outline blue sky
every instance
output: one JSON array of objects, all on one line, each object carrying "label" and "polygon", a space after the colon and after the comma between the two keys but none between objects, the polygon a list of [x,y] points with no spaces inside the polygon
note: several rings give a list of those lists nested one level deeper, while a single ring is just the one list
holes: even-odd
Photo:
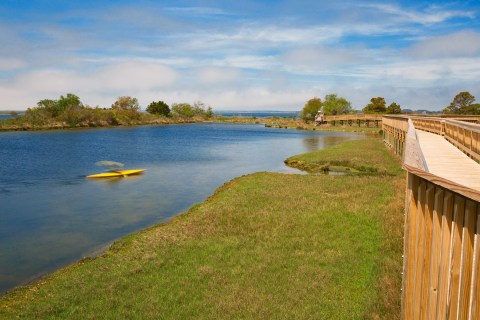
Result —
[{"label": "blue sky", "polygon": [[459,91],[468,91],[480,99],[480,1],[246,1],[116,1],[2,0],[0,8],[0,110],[22,110],[45,98],[55,99],[67,93],[76,93],[86,105],[108,107],[118,96],[129,95],[138,98],[144,108],[152,101],[162,100],[168,103],[202,101],[218,110],[300,110],[308,99],[335,93],[348,99],[357,110],[363,108],[372,97],[383,96],[390,103],[395,101],[404,108],[438,110],[446,106]]}]

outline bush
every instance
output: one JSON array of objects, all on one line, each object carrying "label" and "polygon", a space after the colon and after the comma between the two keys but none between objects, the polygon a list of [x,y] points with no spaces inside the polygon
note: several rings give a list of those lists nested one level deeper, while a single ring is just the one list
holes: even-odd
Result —
[{"label": "bush", "polygon": [[157,101],[159,102],[154,102],[150,103],[146,109],[147,112],[151,114],[156,114],[165,116],[169,116],[170,114],[170,109],[168,105],[165,102],[161,101]]},{"label": "bush", "polygon": [[181,117],[187,118],[191,118],[195,116],[206,118],[211,118],[213,115],[213,110],[209,105],[206,110],[206,106],[202,101],[198,101],[193,104],[193,106],[187,103],[179,103],[181,104],[174,103],[172,106],[172,114]]}]

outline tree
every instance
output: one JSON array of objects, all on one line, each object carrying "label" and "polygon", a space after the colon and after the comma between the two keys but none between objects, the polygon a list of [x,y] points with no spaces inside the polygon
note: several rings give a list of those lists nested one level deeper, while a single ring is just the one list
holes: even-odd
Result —
[{"label": "tree", "polygon": [[475,101],[475,97],[468,92],[460,92],[455,96],[450,105],[443,109],[443,113],[450,114],[479,114],[480,112],[479,105],[472,103]]},{"label": "tree", "polygon": [[122,97],[118,97],[117,101],[116,101],[112,104],[111,108],[117,110],[131,110],[138,111],[140,108],[139,104],[137,99],[129,96],[120,96]]},{"label": "tree", "polygon": [[351,112],[352,110],[351,103],[344,98],[343,97],[339,97],[338,98],[336,94],[327,94],[323,103],[322,104],[324,114],[328,115],[347,114]]},{"label": "tree", "polygon": [[315,97],[307,101],[300,114],[300,116],[305,122],[312,121],[314,120],[316,115],[318,112],[322,107],[322,102],[320,98]]},{"label": "tree", "polygon": [[386,102],[384,98],[382,97],[377,97],[375,98],[371,98],[371,103],[367,104],[367,106],[363,108],[363,112],[367,114],[378,113],[386,113]]},{"label": "tree", "polygon": [[402,112],[400,105],[394,102],[393,102],[387,107],[386,112],[388,114],[401,114]]},{"label": "tree", "polygon": [[68,110],[75,110],[82,109],[83,105],[81,102],[79,97],[69,92],[66,96],[62,96],[57,100],[45,99],[38,101],[37,105],[39,109],[43,109],[51,114],[52,117],[56,117]]},{"label": "tree", "polygon": [[178,116],[190,118],[194,116],[196,114],[195,113],[191,105],[187,103],[178,103],[180,104],[175,103],[173,104],[172,105],[172,112],[174,115],[178,115]]},{"label": "tree", "polygon": [[170,109],[168,105],[164,102],[163,101],[159,101],[157,102],[152,102],[147,106],[146,111],[152,114],[156,114],[165,116],[169,116],[170,114]]},{"label": "tree", "polygon": [[195,101],[193,105],[186,103],[179,103],[181,104],[174,103],[172,106],[172,113],[177,116],[190,118],[195,116],[199,117],[210,118],[213,114],[213,109],[209,106],[207,107],[203,102],[199,101]]}]

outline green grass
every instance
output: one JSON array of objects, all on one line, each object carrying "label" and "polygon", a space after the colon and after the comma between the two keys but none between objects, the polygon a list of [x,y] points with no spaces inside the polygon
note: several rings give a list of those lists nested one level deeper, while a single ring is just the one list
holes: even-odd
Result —
[{"label": "green grass", "polygon": [[365,123],[361,126],[353,125],[345,125],[341,126],[339,125],[333,126],[329,124],[325,124],[317,127],[313,122],[305,123],[302,119],[288,117],[284,118],[276,117],[267,117],[263,118],[249,117],[242,117],[236,116],[230,117],[220,116],[216,116],[215,121],[221,122],[251,124],[264,124],[265,126],[277,128],[286,128],[302,130],[315,130],[320,131],[343,132],[360,132],[372,134],[378,134],[382,127],[365,127]]},{"label": "green grass", "polygon": [[398,164],[398,160],[395,159],[383,148],[381,140],[372,138],[345,142],[327,149],[319,150],[312,152],[291,157],[284,161],[286,164],[312,173],[321,172],[327,168],[361,174],[371,174],[394,175],[401,174],[402,171]]},{"label": "green grass", "polygon": [[[63,269],[28,287],[15,290],[0,299],[0,319],[49,319],[232,319],[399,319],[399,311],[404,179],[402,175],[336,176],[292,175],[273,173],[257,173],[235,179],[221,187],[210,198],[169,222],[129,236],[115,243],[110,250],[97,258],[82,261]],[[381,164],[384,158],[394,163],[378,140],[373,145],[382,157],[374,160]],[[352,143],[351,148],[359,149]]]}]

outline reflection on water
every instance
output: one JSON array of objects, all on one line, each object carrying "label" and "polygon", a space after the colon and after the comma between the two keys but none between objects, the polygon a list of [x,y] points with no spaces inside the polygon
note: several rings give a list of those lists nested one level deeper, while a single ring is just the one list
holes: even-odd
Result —
[{"label": "reflection on water", "polygon": [[[0,199],[1,203],[0,222],[0,293],[37,275],[54,270],[60,266],[70,263],[126,234],[169,219],[210,195],[216,188],[234,177],[259,171],[297,172],[283,165],[283,159],[293,155],[330,146],[339,142],[362,137],[356,134],[336,133],[323,133],[316,131],[274,130],[258,125],[198,124],[190,125],[38,132],[14,132],[0,133]],[[96,161],[108,159],[125,163],[126,168],[143,168],[147,171],[142,175],[103,180],[84,178],[89,174],[97,173]]]},{"label": "reflection on water", "polygon": [[309,151],[317,150],[319,149],[323,149],[329,146],[340,143],[340,142],[345,141],[345,137],[343,136],[320,136],[317,135],[313,136],[308,136],[303,138],[302,141],[305,148]]}]

